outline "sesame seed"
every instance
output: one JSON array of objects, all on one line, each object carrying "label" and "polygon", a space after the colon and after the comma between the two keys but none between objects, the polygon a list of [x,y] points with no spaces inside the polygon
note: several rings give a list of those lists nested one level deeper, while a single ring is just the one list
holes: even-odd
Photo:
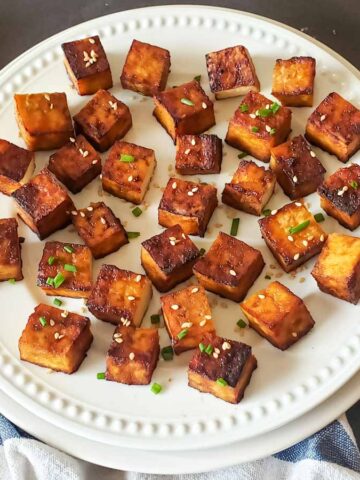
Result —
[{"label": "sesame seed", "polygon": [[171,304],[171,309],[176,310],[180,309],[179,308],[179,305],[175,304],[173,304],[172,306]]},{"label": "sesame seed", "polygon": [[76,138],[70,137],[69,136],[69,141],[73,143],[75,143],[76,140],[74,139]]},{"label": "sesame seed", "polygon": [[292,336],[296,338],[298,335],[296,332],[292,332]]},{"label": "sesame seed", "polygon": [[276,214],[278,210],[274,209],[276,210],[272,210],[271,213],[271,215],[275,215]]},{"label": "sesame seed", "polygon": [[192,139],[191,142],[192,145],[194,146],[196,143],[195,139]]},{"label": "sesame seed", "polygon": [[78,212],[77,214],[77,211],[71,211],[71,213],[73,216],[77,216]]},{"label": "sesame seed", "polygon": [[85,217],[85,213],[81,211],[80,214],[80,216],[84,218]]},{"label": "sesame seed", "polygon": [[316,155],[314,151],[310,150],[310,156],[314,158],[316,157]]},{"label": "sesame seed", "polygon": [[131,301],[135,300],[135,297],[131,295],[130,295],[127,297],[129,301]]},{"label": "sesame seed", "polygon": [[308,240],[310,241],[313,240],[314,236],[313,235],[309,235],[311,236],[308,236]]},{"label": "sesame seed", "polygon": [[323,242],[325,238],[324,235],[321,235],[320,237],[320,241]]},{"label": "sesame seed", "polygon": [[172,187],[174,189],[178,188],[177,187],[177,183],[175,182],[173,182]]},{"label": "sesame seed", "polygon": [[231,270],[229,271],[230,275],[235,276],[236,276],[236,272],[233,270]]},{"label": "sesame seed", "polygon": [[293,182],[296,183],[298,182],[298,180],[297,176],[293,176]]},{"label": "sesame seed", "polygon": [[81,154],[82,156],[84,152],[80,147],[79,151]]},{"label": "sesame seed", "polygon": [[140,274],[136,276],[135,280],[136,282],[140,282],[141,280],[141,275]]},{"label": "sesame seed", "polygon": [[55,325],[55,321],[52,319],[51,318],[49,322],[50,326],[54,326]]},{"label": "sesame seed", "polygon": [[184,322],[181,326],[182,329],[187,328],[188,328],[192,327],[193,323],[191,322]]},{"label": "sesame seed", "polygon": [[231,349],[231,346],[229,342],[224,342],[222,345],[222,349],[225,350]]},{"label": "sesame seed", "polygon": [[123,317],[120,318],[121,323],[125,324],[127,320]]},{"label": "sesame seed", "polygon": [[87,206],[87,210],[91,212],[92,210],[93,212],[93,207],[89,206],[88,208]]},{"label": "sesame seed", "polygon": [[59,337],[59,332],[55,332],[54,334],[54,338],[57,340]]},{"label": "sesame seed", "polygon": [[258,297],[260,299],[265,299],[265,295],[261,294],[259,294]]},{"label": "sesame seed", "polygon": [[208,314],[203,317],[207,320],[211,320],[212,316]]},{"label": "sesame seed", "polygon": [[114,333],[113,337],[114,339],[119,338],[123,335],[120,333]]},{"label": "sesame seed", "polygon": [[191,191],[187,192],[188,196],[192,196],[195,194]]},{"label": "sesame seed", "polygon": [[87,150],[83,151],[83,154],[82,154],[84,158],[88,156],[89,152]]},{"label": "sesame seed", "polygon": [[170,240],[170,244],[173,246],[177,245],[176,244],[176,241],[172,240]]},{"label": "sesame seed", "polygon": [[269,132],[271,131],[271,127],[268,125],[266,125],[265,128],[266,131]]},{"label": "sesame seed", "polygon": [[215,353],[220,354],[220,352],[221,352],[219,348],[215,347],[214,350]]},{"label": "sesame seed", "polygon": [[128,321],[125,322],[124,325],[126,327],[130,326],[131,323],[129,319]]},{"label": "sesame seed", "polygon": [[287,237],[289,241],[293,242],[294,240],[293,236],[290,235]]},{"label": "sesame seed", "polygon": [[92,63],[93,62],[88,61],[85,65],[85,67],[89,67]]},{"label": "sesame seed", "polygon": [[[101,173],[99,176],[100,180],[104,177],[103,176]],[[93,164],[95,162],[94,160]]]},{"label": "sesame seed", "polygon": [[170,236],[169,239],[171,241],[176,241],[176,237]]},{"label": "sesame seed", "polygon": [[128,181],[131,182],[133,180],[133,176],[130,175],[128,178]]},{"label": "sesame seed", "polygon": [[121,344],[119,343],[123,343],[123,339],[119,337],[115,338],[114,337],[115,342]]},{"label": "sesame seed", "polygon": [[303,242],[302,242],[305,247],[309,246],[308,245],[308,241],[307,240],[303,240]]},{"label": "sesame seed", "polygon": [[68,314],[68,311],[64,310],[61,314],[61,315],[63,318],[67,318]]},{"label": "sesame seed", "polygon": [[217,354],[219,353],[214,352],[213,355],[214,358],[217,359],[219,355]]},{"label": "sesame seed", "polygon": [[102,224],[106,224],[106,221],[104,217],[100,217],[102,218],[100,220]]},{"label": "sesame seed", "polygon": [[192,190],[193,194],[194,193],[198,191],[198,187],[194,187]]},{"label": "sesame seed", "polygon": [[46,100],[50,101],[50,96],[47,94],[44,95],[44,96]]},{"label": "sesame seed", "polygon": [[63,337],[64,339],[64,336],[66,335],[62,334],[58,336],[58,340],[61,340]]},{"label": "sesame seed", "polygon": [[298,260],[300,256],[300,254],[298,253],[296,253],[293,258],[294,260]]},{"label": "sesame seed", "polygon": [[257,115],[253,114],[248,115],[250,116],[250,118],[254,119],[257,117],[255,116]]},{"label": "sesame seed", "polygon": [[134,360],[135,356],[135,355],[132,351],[129,355],[129,359],[132,360]]},{"label": "sesame seed", "polygon": [[264,107],[267,109],[271,108],[270,107],[270,104],[268,104]]},{"label": "sesame seed", "polygon": [[202,102],[202,108],[205,109],[207,108],[207,104],[204,102]]},{"label": "sesame seed", "polygon": [[325,120],[326,116],[325,114],[321,116],[320,119],[321,122]]},{"label": "sesame seed", "polygon": [[184,153],[186,155],[188,155],[190,153],[190,149],[189,148],[185,150]]},{"label": "sesame seed", "polygon": [[302,205],[302,203],[300,202],[295,202],[295,205],[299,207],[303,206]]},{"label": "sesame seed", "polygon": [[206,320],[202,320],[201,322],[200,320],[199,326],[202,327],[206,325]]},{"label": "sesame seed", "polygon": [[51,111],[54,107],[53,103],[51,103],[49,108],[50,108]]},{"label": "sesame seed", "polygon": [[92,44],[95,44],[95,40],[93,38],[89,38],[89,42]]},{"label": "sesame seed", "polygon": [[200,290],[196,287],[192,289],[191,292],[192,293],[196,293]]}]

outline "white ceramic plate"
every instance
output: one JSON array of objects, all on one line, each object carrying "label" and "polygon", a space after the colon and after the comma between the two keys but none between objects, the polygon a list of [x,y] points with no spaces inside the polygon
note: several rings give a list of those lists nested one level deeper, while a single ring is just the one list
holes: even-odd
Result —
[{"label": "white ceramic plate", "polygon": [[[282,353],[253,331],[240,331],[235,325],[241,314],[237,304],[221,299],[212,312],[219,334],[244,341],[252,345],[259,364],[241,405],[233,406],[187,387],[186,369],[191,353],[185,353],[171,362],[160,361],[153,379],[165,386],[162,395],[154,396],[148,387],[131,387],[96,380],[96,373],[104,370],[104,360],[114,327],[94,319],[92,329],[96,340],[79,371],[76,375],[48,374],[46,369],[19,362],[17,346],[18,338],[33,307],[41,301],[50,302],[35,285],[37,267],[44,246],[20,221],[20,235],[26,237],[23,254],[25,280],[13,286],[5,282],[0,287],[2,303],[7,315],[0,324],[0,384],[7,394],[49,422],[82,436],[110,444],[145,449],[177,449],[208,448],[248,438],[279,427],[311,409],[337,390],[358,370],[360,363],[360,335],[359,308],[319,292],[310,274],[312,260],[298,276],[282,275],[280,269],[269,269],[276,263],[261,239],[256,217],[220,207],[213,216],[205,239],[195,238],[196,244],[208,248],[220,229],[229,232],[232,216],[240,216],[241,222],[238,237],[261,250],[267,265],[251,291],[264,287],[267,282],[264,278],[267,271],[278,274],[281,281],[304,299],[316,322],[315,328],[301,342]],[[335,90],[359,106],[356,90],[360,84],[356,70],[334,53],[284,27],[260,18],[228,10],[187,6],[183,7],[159,7],[124,12],[88,22],[53,37],[27,52],[3,70],[0,79],[0,126],[1,136],[21,145],[13,112],[12,95],[18,92],[66,91],[73,115],[87,102],[89,98],[79,97],[71,87],[62,63],[60,43],[98,32],[108,54],[115,82],[112,92],[128,104],[135,124],[125,139],[155,149],[158,166],[146,199],[149,207],[139,219],[132,216],[130,204],[108,195],[101,197],[125,223],[127,230],[141,230],[141,237],[104,260],[95,262],[95,274],[104,262],[140,272],[139,242],[161,231],[156,221],[157,206],[174,161],[174,147],[170,139],[152,116],[152,101],[120,88],[118,80],[126,53],[133,38],[164,46],[172,52],[172,71],[167,85],[179,84],[201,73],[203,86],[208,90],[204,58],[206,52],[237,44],[245,44],[252,53],[264,95],[270,94],[272,69],[275,59],[299,55],[311,55],[317,59],[315,106],[330,92]],[[225,156],[221,175],[204,177],[204,181],[217,182],[220,192],[238,164],[237,151],[225,145]],[[224,138],[229,119],[240,99],[232,99],[215,104],[217,124],[211,131]],[[99,198],[99,179],[73,197],[77,208]],[[311,109],[294,109],[293,134],[301,133]],[[316,150],[329,173],[342,166],[335,158]],[[14,206],[8,198],[2,197],[0,203],[0,217],[14,216]],[[65,241],[80,241],[71,227],[49,238]],[[277,208],[289,201],[278,188],[269,208]],[[36,154],[37,170],[46,165],[50,151]],[[149,324],[149,316],[160,308],[156,293],[143,324]],[[323,224],[326,231],[345,231],[331,218]],[[79,312],[84,302],[66,300],[66,309]],[[319,211],[318,198],[314,195],[307,198],[314,213]],[[170,341],[162,328],[161,343],[166,346]]]}]

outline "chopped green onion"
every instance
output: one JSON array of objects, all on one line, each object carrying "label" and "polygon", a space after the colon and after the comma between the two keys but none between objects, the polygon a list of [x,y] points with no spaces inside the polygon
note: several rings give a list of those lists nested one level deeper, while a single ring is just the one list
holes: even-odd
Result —
[{"label": "chopped green onion", "polygon": [[189,330],[188,329],[184,329],[182,330],[178,333],[177,338],[180,340],[184,338],[188,334]]},{"label": "chopped green onion", "polygon": [[73,247],[70,246],[70,245],[66,245],[65,244],[64,249],[67,253],[74,253],[74,251]]},{"label": "chopped green onion", "polygon": [[126,232],[127,234],[128,239],[132,239],[136,238],[140,236],[140,232],[132,232],[128,231]]},{"label": "chopped green onion", "polygon": [[52,286],[54,286],[54,278],[50,277],[48,277],[46,281],[46,284]]},{"label": "chopped green onion", "polygon": [[174,353],[172,346],[166,346],[161,349],[161,354],[162,358],[166,361],[169,361],[173,359]]},{"label": "chopped green onion", "polygon": [[151,320],[151,324],[156,324],[160,323],[160,315],[158,314],[153,314],[153,316],[152,314],[150,318]]},{"label": "chopped green onion", "polygon": [[13,278],[9,278],[11,279],[8,279],[8,282],[11,284],[15,284],[16,282],[17,281]]},{"label": "chopped green onion", "polygon": [[292,227],[289,228],[289,232],[291,235],[297,233],[298,233],[308,227],[310,223],[310,220],[308,220],[306,221],[301,223],[296,226]]},{"label": "chopped green onion", "polygon": [[239,226],[240,218],[234,218],[232,221],[230,232],[231,237],[232,236],[236,236],[237,235]]},{"label": "chopped green onion", "polygon": [[54,304],[55,305],[59,307],[62,305],[62,301],[60,299],[56,298],[55,298],[53,302]]},{"label": "chopped green onion", "polygon": [[251,128],[252,132],[257,133],[259,131],[259,127],[254,126]]},{"label": "chopped green onion", "polygon": [[200,256],[203,256],[205,254],[206,250],[203,248],[202,247],[199,251]]},{"label": "chopped green onion", "polygon": [[275,114],[277,113],[277,112],[280,108],[280,104],[279,104],[275,102],[271,104],[270,109],[274,115]]},{"label": "chopped green onion", "polygon": [[248,325],[247,324],[244,320],[240,319],[237,323],[237,326],[240,328],[244,328]]},{"label": "chopped green onion", "polygon": [[218,378],[216,381],[216,383],[224,387],[228,385],[228,383],[222,378]]},{"label": "chopped green onion", "polygon": [[60,271],[59,271],[53,280],[53,281],[52,285],[56,288],[60,287],[65,280],[65,278]]},{"label": "chopped green onion", "polygon": [[263,216],[264,216],[266,217],[271,215],[271,209],[264,209],[262,212]]},{"label": "chopped green onion", "polygon": [[194,106],[194,104],[190,99],[186,98],[181,98],[180,102],[181,100],[181,104],[182,103],[188,106]]},{"label": "chopped green onion", "polygon": [[211,355],[213,351],[213,347],[210,343],[205,349],[205,353],[208,353],[206,354]]},{"label": "chopped green onion", "polygon": [[135,161],[135,157],[133,155],[125,154],[121,154],[119,160],[124,163],[131,163]]},{"label": "chopped green onion", "polygon": [[132,214],[136,217],[138,217],[144,212],[142,212],[141,208],[137,207],[136,207],[132,210]]},{"label": "chopped green onion", "polygon": [[162,386],[160,384],[156,383],[154,383],[151,387],[151,392],[155,394],[155,395],[159,394],[162,390]]},{"label": "chopped green onion", "polygon": [[199,347],[200,352],[204,353],[203,352],[205,351],[206,347],[202,342],[201,344],[200,342]]},{"label": "chopped green onion", "polygon": [[194,80],[200,83],[201,79],[201,75],[198,75],[194,77]]},{"label": "chopped green onion", "polygon": [[271,278],[271,276],[269,275],[265,275],[265,279],[270,280]]},{"label": "chopped green onion", "polygon": [[314,218],[317,223],[320,223],[324,221],[325,219],[324,215],[322,213],[318,213],[314,215]]},{"label": "chopped green onion", "polygon": [[42,326],[45,327],[47,324],[46,318],[44,316],[40,316],[42,317],[39,317],[39,320]]},{"label": "chopped green onion", "polygon": [[246,104],[241,104],[240,107],[239,106],[241,112],[244,113],[248,111],[249,109],[248,105]]},{"label": "chopped green onion", "polygon": [[98,373],[97,374],[97,378],[98,380],[102,380],[105,379],[105,372],[100,372]]},{"label": "chopped green onion", "polygon": [[246,152],[242,152],[238,154],[238,158],[241,159],[247,156],[249,154]]},{"label": "chopped green onion", "polygon": [[73,273],[77,272],[77,269],[75,265],[69,264],[64,264],[64,270],[68,271],[69,272],[73,272]]},{"label": "chopped green onion", "polygon": [[357,189],[358,187],[358,182],[354,180],[353,180],[349,182],[349,184],[352,188]]},{"label": "chopped green onion", "polygon": [[53,265],[55,261],[55,257],[54,256],[50,256],[48,259],[48,265],[52,266]]},{"label": "chopped green onion", "polygon": [[276,129],[275,128],[271,128],[269,133],[271,134],[269,135],[275,135],[276,131]]},{"label": "chopped green onion", "polygon": [[265,109],[259,109],[258,111],[258,115],[261,117],[267,117],[273,114],[272,110],[269,108],[270,109],[263,108]]}]

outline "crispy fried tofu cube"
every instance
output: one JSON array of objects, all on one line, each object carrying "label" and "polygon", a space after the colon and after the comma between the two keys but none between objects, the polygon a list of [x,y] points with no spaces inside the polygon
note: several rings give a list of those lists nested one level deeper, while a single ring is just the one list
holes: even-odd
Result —
[{"label": "crispy fried tofu cube", "polygon": [[273,210],[269,216],[260,219],[259,223],[262,236],[272,253],[285,272],[289,272],[295,269],[320,252],[327,237],[327,235],[316,221],[311,213],[302,202],[294,202],[284,206],[278,210]]},{"label": "crispy fried tofu cube", "polygon": [[65,57],[64,61],[65,67],[70,78],[76,89],[80,95],[88,95],[96,93],[100,89],[106,90],[113,87],[112,75],[105,51],[98,35],[85,38],[80,40],[63,43],[62,47]]},{"label": "crispy fried tofu cube", "polygon": [[249,321],[249,325],[276,347],[282,350],[286,349],[295,343],[302,337],[308,333],[315,323],[311,315],[303,301],[285,286],[276,281],[268,285],[266,288],[255,293],[249,297],[240,305],[243,312]]},{"label": "crispy fried tofu cube", "polygon": [[271,149],[271,153],[270,166],[276,176],[278,182],[287,196],[293,200],[306,196],[316,191],[318,186],[322,183],[326,170],[316,156],[303,136],[299,135],[286,142]]},{"label": "crispy fried tofu cube", "polygon": [[113,195],[126,200],[135,204],[141,204],[148,189],[156,164],[156,159],[154,150],[123,141],[117,141],[112,148],[105,162],[102,173],[102,181],[103,189]]},{"label": "crispy fried tofu cube", "polygon": [[246,47],[239,45],[238,46],[226,48],[222,50],[210,53],[206,55],[206,59],[207,69],[211,91],[214,93],[217,100],[241,95],[245,95],[251,91],[260,91],[260,85],[252,59]]},{"label": "crispy fried tofu cube", "polygon": [[83,134],[94,147],[98,151],[103,152],[109,149],[116,140],[123,138],[132,126],[132,117],[129,108],[122,102],[105,90],[98,90],[89,102],[74,116],[74,121],[75,129],[78,134]]},{"label": "crispy fried tofu cube", "polygon": [[222,202],[236,209],[255,215],[260,215],[264,207],[270,199],[274,191],[276,180],[274,173],[270,170],[267,170],[263,167],[258,166],[255,162],[251,161],[241,160],[239,165],[230,183],[226,183],[222,195]]},{"label": "crispy fried tofu cube", "polygon": [[127,235],[125,230],[119,219],[115,216],[112,210],[102,202],[91,202],[89,206],[83,209],[72,211],[72,220],[78,234],[90,249],[94,258],[101,258],[116,251],[122,246],[129,243]]},{"label": "crispy fried tofu cube", "polygon": [[150,280],[145,275],[137,274],[127,270],[123,270],[111,265],[102,265],[97,279],[87,303],[88,308],[91,313],[99,319],[108,322],[115,324],[133,325],[139,327],[145,314],[152,296],[152,289]]},{"label": "crispy fried tofu cube", "polygon": [[220,173],[222,160],[222,142],[220,138],[215,135],[203,134],[199,135],[182,135],[177,137],[176,142],[176,159],[175,168],[178,173],[184,175],[195,175]]},{"label": "crispy fried tofu cube", "polygon": [[212,353],[208,354],[206,351],[196,350],[189,364],[188,373],[188,385],[204,393],[209,393],[227,402],[235,404],[240,402],[244,395],[245,390],[250,381],[253,372],[257,367],[257,361],[250,346],[240,342],[223,338],[213,335],[207,335],[203,340],[203,344],[207,346],[211,346]]},{"label": "crispy fried tofu cube", "polygon": [[260,160],[266,162],[270,161],[271,148],[285,141],[291,130],[291,110],[286,107],[282,107],[256,92],[249,92],[238,107],[229,123],[228,129],[225,141],[232,146],[248,153]]},{"label": "crispy fried tofu cube", "polygon": [[33,94],[14,94],[16,116],[21,135],[26,144],[28,149],[32,151],[41,150],[50,150],[58,148],[65,144],[72,135],[74,131],[65,93],[37,93]]},{"label": "crispy fried tofu cube", "polygon": [[165,89],[170,69],[170,53],[168,50],[146,43],[134,39],[127,55],[120,79],[123,88],[135,91],[147,96],[151,96]]},{"label": "crispy fried tofu cube", "polygon": [[207,290],[234,301],[238,302],[242,300],[261,272],[265,264],[260,251],[233,237],[220,231],[217,237],[206,254],[195,263],[193,270],[200,284]]},{"label": "crispy fried tofu cube", "polygon": [[175,142],[178,135],[191,134],[200,134],[212,127],[215,123],[214,108],[212,102],[201,87],[198,81],[194,80],[179,86],[158,93],[154,95],[155,108],[153,114],[159,122],[165,129]]},{"label": "crispy fried tofu cube", "polygon": [[283,105],[295,107],[311,107],[313,104],[314,81],[316,70],[316,62],[314,58],[310,57],[293,57],[287,60],[277,59],[274,67],[273,74],[272,95],[279,99]]},{"label": "crispy fried tofu cube", "polygon": [[90,327],[90,322],[89,318],[44,304],[39,304],[30,316],[19,340],[20,359],[25,361],[57,371],[69,374],[74,373],[79,367],[84,359],[93,339]]},{"label": "crispy fried tofu cube", "polygon": [[71,222],[71,212],[74,208],[74,204],[66,191],[57,181],[53,174],[46,167],[27,183],[12,193],[12,196],[15,200],[17,204],[18,215],[42,240],[56,231],[65,227]]},{"label": "crispy fried tofu cube", "polygon": [[35,160],[34,153],[20,147],[5,140],[0,139],[0,191],[6,195],[11,195],[14,191],[31,178],[35,167]]},{"label": "crispy fried tofu cube", "polygon": [[315,279],[321,291],[356,305],[360,298],[360,238],[337,233],[330,234],[320,255],[311,273]]},{"label": "crispy fried tofu cube", "polygon": [[18,281],[23,279],[22,271],[21,248],[17,230],[18,226],[17,222],[15,218],[6,218],[4,219],[0,219],[0,281],[9,280],[14,280]]},{"label": "crispy fried tofu cube", "polygon": [[306,138],[312,143],[318,146],[329,153],[334,155],[341,161],[345,163],[360,149],[360,110],[353,105],[338,94],[333,92],[328,95],[311,114],[306,125]]},{"label": "crispy fried tofu cube", "polygon": [[331,175],[319,186],[318,191],[321,201],[321,206],[326,212],[326,213],[334,218],[343,226],[351,230],[355,230],[360,224],[360,165],[353,164],[348,167],[339,169]]},{"label": "crispy fried tofu cube", "polygon": [[160,349],[159,342],[159,334],[157,328],[136,328],[131,325],[127,327],[122,325],[118,325],[113,335],[113,339],[108,351],[106,359],[106,380],[117,382],[130,385],[145,385],[149,384],[158,361]]},{"label": "crispy fried tofu cube", "polygon": [[175,354],[179,354],[187,350],[197,348],[206,333],[215,333],[215,328],[212,319],[210,306],[204,288],[198,285],[191,285],[178,291],[160,297],[162,310],[166,328],[169,334]]}]

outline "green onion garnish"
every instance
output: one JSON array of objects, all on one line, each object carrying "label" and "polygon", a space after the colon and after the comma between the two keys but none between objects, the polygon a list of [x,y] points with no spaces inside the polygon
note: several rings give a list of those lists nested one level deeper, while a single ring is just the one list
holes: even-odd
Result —
[{"label": "green onion garnish", "polygon": [[352,188],[357,189],[358,187],[358,182],[354,180],[353,180],[349,182],[349,184]]},{"label": "green onion garnish", "polygon": [[132,239],[136,238],[140,236],[140,232],[132,232],[128,231],[127,233],[126,231],[128,239]]},{"label": "green onion garnish", "polygon": [[131,163],[135,161],[135,157],[133,155],[125,154],[121,154],[120,157],[120,161],[124,163]]},{"label": "green onion garnish", "polygon": [[54,256],[50,256],[48,259],[48,265],[52,266],[53,265],[55,261],[55,257]]},{"label": "green onion garnish", "polygon": [[182,339],[188,334],[189,330],[188,329],[184,329],[182,330],[178,333],[177,337],[180,341]]},{"label": "green onion garnish", "polygon": [[194,106],[194,104],[190,99],[186,98],[181,98],[180,102],[181,100],[181,104],[182,103],[188,106]]},{"label": "green onion garnish", "polygon": [[222,378],[218,378],[216,381],[216,383],[224,387],[228,385],[228,383]]},{"label": "green onion garnish", "polygon": [[275,135],[276,131],[276,129],[275,128],[271,128],[269,133],[271,134],[269,135]]},{"label": "green onion garnish", "polygon": [[314,215],[314,218],[317,223],[320,223],[324,221],[325,219],[324,215],[322,213],[318,213]]},{"label": "green onion garnish", "polygon": [[211,355],[213,351],[213,347],[210,343],[205,349],[205,353],[208,353],[206,354]]},{"label": "green onion garnish", "polygon": [[202,256],[205,254],[206,250],[203,248],[202,247],[199,251],[199,255]]},{"label": "green onion garnish", "polygon": [[77,272],[77,269],[75,265],[69,264],[64,264],[64,270],[68,271],[69,272],[73,272],[73,273]]},{"label": "green onion garnish", "polygon": [[105,379],[105,372],[100,372],[98,373],[97,374],[97,378],[98,380],[102,380]]},{"label": "green onion garnish", "polygon": [[137,207],[136,207],[132,210],[132,214],[136,217],[138,217],[144,212],[142,212],[141,208]]},{"label": "green onion garnish", "polygon": [[198,75],[194,77],[194,80],[200,83],[201,79],[201,75]]},{"label": "green onion garnish", "polygon": [[13,284],[17,283],[15,282],[17,281],[13,278],[9,278],[11,279],[8,279],[8,283]]},{"label": "green onion garnish", "polygon": [[271,210],[269,209],[265,209],[262,211],[262,215],[266,217],[271,215]]},{"label": "green onion garnish", "polygon": [[67,253],[74,253],[74,251],[73,247],[70,246],[70,245],[66,245],[65,244],[64,249]]},{"label": "green onion garnish", "polygon": [[173,359],[174,353],[172,346],[166,346],[161,349],[161,354],[162,358],[166,361],[169,361]]},{"label": "green onion garnish", "polygon": [[241,104],[240,107],[239,106],[241,112],[244,113],[248,111],[249,109],[248,105],[246,104]]},{"label": "green onion garnish", "polygon": [[270,109],[263,108],[265,109],[259,109],[258,111],[258,115],[261,117],[267,117],[273,114],[272,110],[269,108]]},{"label": "green onion garnish", "polygon": [[244,320],[240,319],[237,323],[237,326],[240,328],[244,328],[248,325],[247,324]]},{"label": "green onion garnish", "polygon": [[53,304],[59,307],[62,305],[62,301],[60,299],[56,298],[55,298],[53,302]]},{"label": "green onion garnish", "polygon": [[60,287],[65,280],[65,279],[61,272],[58,272],[54,279],[52,279],[53,281],[52,285],[56,288]]},{"label": "green onion garnish", "polygon": [[271,104],[270,109],[274,115],[275,114],[277,113],[277,112],[280,108],[280,104],[279,104],[275,102]]},{"label": "green onion garnish", "polygon": [[52,286],[54,286],[54,278],[50,277],[48,277],[46,281],[46,284]]},{"label": "green onion garnish", "polygon": [[45,327],[47,324],[46,318],[44,316],[40,316],[42,317],[39,317],[39,320],[42,326]]},{"label": "green onion garnish", "polygon": [[271,276],[269,275],[265,275],[265,279],[270,280],[271,278]]},{"label": "green onion garnish", "polygon": [[204,353],[203,352],[205,351],[206,347],[202,342],[201,344],[200,342],[199,347],[200,352]]},{"label": "green onion garnish", "polygon": [[252,132],[257,133],[259,131],[259,127],[254,126],[251,128]]},{"label": "green onion garnish", "polygon": [[155,394],[155,395],[159,394],[162,390],[162,386],[160,384],[156,383],[154,383],[151,387],[151,392]]},{"label": "green onion garnish", "polygon": [[232,221],[230,232],[231,237],[232,236],[236,236],[237,235],[239,226],[240,218],[234,218]]},{"label": "green onion garnish", "polygon": [[153,316],[152,314],[150,318],[151,320],[151,324],[156,324],[160,323],[160,315],[158,314],[153,314]]},{"label": "green onion garnish", "polygon": [[242,152],[238,154],[238,158],[241,159],[247,156],[249,154],[246,152]]},{"label": "green onion garnish", "polygon": [[310,220],[308,220],[306,221],[301,223],[296,226],[292,227],[289,228],[289,232],[291,235],[294,234],[298,233],[308,227],[310,223]]}]

